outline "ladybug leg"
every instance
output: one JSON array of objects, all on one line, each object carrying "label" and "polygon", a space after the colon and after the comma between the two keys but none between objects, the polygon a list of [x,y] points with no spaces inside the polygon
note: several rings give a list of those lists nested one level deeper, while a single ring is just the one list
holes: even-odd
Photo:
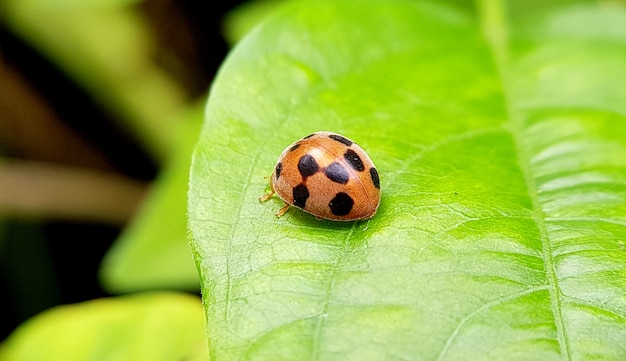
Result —
[{"label": "ladybug leg", "polygon": [[265,202],[266,201],[273,196],[275,192],[272,189],[270,192],[259,197],[259,201],[261,202]]},{"label": "ladybug leg", "polygon": [[280,217],[286,213],[290,206],[289,204],[285,204],[285,206],[284,206],[277,212],[275,216],[278,218],[279,217]]},{"label": "ladybug leg", "polygon": [[[266,201],[273,196],[275,192],[274,190],[273,183],[270,175],[270,192],[259,197],[259,201],[262,202]],[[273,177],[273,174],[272,175]]]}]

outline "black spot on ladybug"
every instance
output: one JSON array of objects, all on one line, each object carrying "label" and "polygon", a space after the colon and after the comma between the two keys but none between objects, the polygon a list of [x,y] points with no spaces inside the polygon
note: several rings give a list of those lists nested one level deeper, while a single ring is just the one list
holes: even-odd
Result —
[{"label": "black spot on ladybug", "polygon": [[291,147],[289,151],[290,151],[290,152],[295,150],[301,146],[301,144],[299,143],[297,143]]},{"label": "black spot on ladybug", "polygon": [[370,175],[373,183],[376,188],[380,189],[379,176],[377,171],[375,167],[371,167],[373,168],[370,168]]},{"label": "black spot on ladybug", "polygon": [[349,164],[350,164],[352,168],[358,171],[364,171],[364,165],[357,153],[350,149],[349,149],[344,153],[344,157]]},{"label": "black spot on ladybug", "polygon": [[343,192],[339,192],[329,203],[329,207],[332,213],[337,216],[343,216],[349,214],[354,204],[354,200],[347,194]]},{"label": "black spot on ladybug", "polygon": [[309,196],[309,192],[307,188],[303,183],[300,184],[293,188],[293,195],[294,205],[300,208],[305,208],[305,205],[307,200]]},{"label": "black spot on ladybug", "polygon": [[339,142],[349,147],[350,146],[354,143],[353,142],[346,138],[340,135],[334,134],[332,134],[328,136],[330,137],[330,138]]},{"label": "black spot on ladybug", "polygon": [[335,162],[325,168],[324,172],[327,177],[334,182],[342,184],[346,184],[349,179],[349,174],[347,170],[340,164]]},{"label": "black spot on ladybug", "polygon": [[311,133],[313,134],[310,134],[302,138],[303,139],[307,139],[312,137],[316,134],[315,133]]},{"label": "black spot on ladybug", "polygon": [[280,162],[276,165],[275,171],[275,175],[276,181],[279,178],[282,170],[282,163]]},{"label": "black spot on ladybug", "polygon": [[300,158],[298,164],[298,169],[302,177],[305,178],[314,174],[318,171],[319,167],[313,156],[309,155],[310,154],[306,154]]}]

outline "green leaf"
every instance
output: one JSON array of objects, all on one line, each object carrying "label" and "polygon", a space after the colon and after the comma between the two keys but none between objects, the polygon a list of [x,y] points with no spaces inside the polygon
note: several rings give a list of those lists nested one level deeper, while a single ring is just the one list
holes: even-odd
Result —
[{"label": "green leaf", "polygon": [[[192,163],[188,209],[192,245],[202,280],[209,344],[214,360],[590,360],[626,360],[626,93],[626,8],[571,0],[525,7],[525,2],[482,1],[475,8],[422,1],[324,1],[290,4],[241,41],[224,64],[209,97],[206,120]],[[281,150],[296,139],[320,129],[338,132],[358,142],[370,154],[381,174],[382,203],[372,220],[347,223],[321,221],[294,208],[277,220],[273,215],[283,204],[277,197],[263,204],[256,199],[267,190],[267,179]]]},{"label": "green leaf", "polygon": [[177,123],[183,124],[173,137],[176,144],[163,170],[159,175],[137,215],[126,228],[106,255],[102,263],[101,278],[106,289],[111,292],[120,293],[156,289],[173,289],[197,291],[199,287],[198,274],[193,262],[186,233],[186,192],[189,179],[189,169],[193,147],[197,139],[204,109],[203,104],[194,104],[180,114]]},{"label": "green leaf", "polygon": [[207,352],[202,323],[203,323],[202,308],[197,297],[185,294],[165,293],[151,293],[115,298],[94,300],[78,304],[61,306],[46,311],[23,324],[0,346],[0,359],[5,361],[100,360],[161,360],[165,361],[188,360],[206,360]]}]

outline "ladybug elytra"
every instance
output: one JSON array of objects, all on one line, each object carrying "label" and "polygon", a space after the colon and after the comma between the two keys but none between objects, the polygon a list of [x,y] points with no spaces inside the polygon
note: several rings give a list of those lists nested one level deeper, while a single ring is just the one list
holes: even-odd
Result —
[{"label": "ladybug elytra", "polygon": [[319,218],[340,221],[349,221],[371,218],[377,211],[381,198],[379,175],[372,161],[362,148],[351,140],[336,133],[321,131],[307,136],[288,146],[281,154],[270,178],[270,192],[259,198],[260,201],[266,201],[275,193],[287,204],[276,213],[277,218],[282,216],[290,206],[295,206]]}]

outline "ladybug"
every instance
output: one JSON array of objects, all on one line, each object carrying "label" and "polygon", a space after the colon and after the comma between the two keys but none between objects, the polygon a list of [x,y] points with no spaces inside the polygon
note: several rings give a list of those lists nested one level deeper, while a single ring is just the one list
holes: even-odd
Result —
[{"label": "ladybug", "polygon": [[379,207],[381,192],[378,172],[370,158],[363,149],[351,140],[337,133],[321,131],[306,136],[287,147],[280,156],[270,178],[270,192],[258,198],[262,202],[268,200],[275,192],[287,204],[276,213],[277,218],[282,216],[290,206],[295,206],[319,218],[338,221],[349,221],[372,218]]}]

